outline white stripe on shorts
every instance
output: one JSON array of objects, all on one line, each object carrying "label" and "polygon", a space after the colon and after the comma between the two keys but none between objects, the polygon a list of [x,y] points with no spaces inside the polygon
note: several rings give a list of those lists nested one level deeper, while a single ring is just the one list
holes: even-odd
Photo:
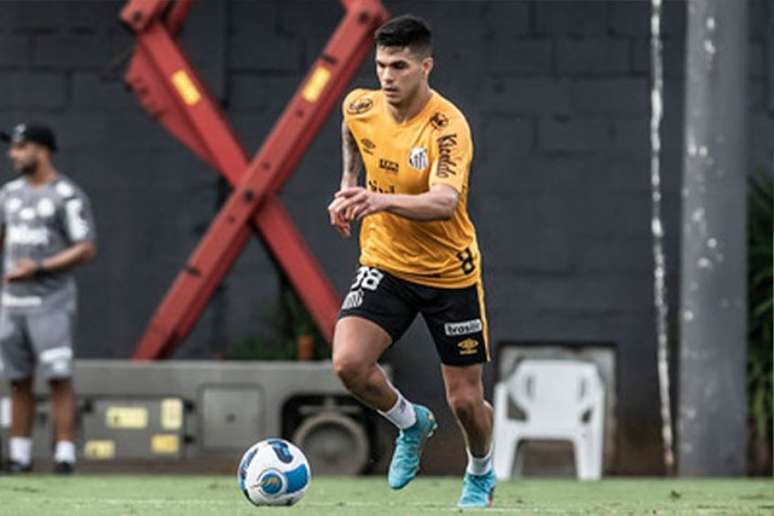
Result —
[{"label": "white stripe on shorts", "polygon": [[2,297],[2,305],[10,307],[25,307],[40,306],[42,303],[42,298],[38,296],[17,297],[3,292]]},{"label": "white stripe on shorts", "polygon": [[54,348],[43,351],[40,355],[40,362],[51,363],[60,360],[68,360],[72,358],[73,353],[71,348],[66,346],[62,346],[60,347]]}]

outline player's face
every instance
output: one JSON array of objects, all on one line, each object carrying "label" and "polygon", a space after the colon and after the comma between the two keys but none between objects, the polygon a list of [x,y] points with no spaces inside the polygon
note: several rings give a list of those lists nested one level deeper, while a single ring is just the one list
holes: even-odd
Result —
[{"label": "player's face", "polygon": [[40,162],[42,150],[39,146],[29,142],[12,143],[7,153],[9,158],[15,171],[25,174],[31,174],[36,171]]},{"label": "player's face", "polygon": [[377,47],[375,60],[378,79],[385,97],[390,104],[396,106],[404,105],[415,96],[422,83],[427,81],[433,60],[429,57],[423,59],[415,54],[407,47]]}]

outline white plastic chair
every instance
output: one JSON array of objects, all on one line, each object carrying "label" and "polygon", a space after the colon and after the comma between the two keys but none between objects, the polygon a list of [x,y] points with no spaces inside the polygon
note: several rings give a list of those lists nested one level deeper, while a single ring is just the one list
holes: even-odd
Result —
[{"label": "white plastic chair", "polygon": [[[496,384],[494,395],[494,470],[498,479],[510,478],[515,460],[519,475],[523,457],[517,457],[520,442],[532,439],[569,441],[573,444],[577,478],[585,480],[600,479],[602,468],[604,421],[604,386],[594,363],[569,360],[543,359],[524,359],[510,377]],[[509,398],[527,415],[524,421],[510,419],[508,415]]]}]

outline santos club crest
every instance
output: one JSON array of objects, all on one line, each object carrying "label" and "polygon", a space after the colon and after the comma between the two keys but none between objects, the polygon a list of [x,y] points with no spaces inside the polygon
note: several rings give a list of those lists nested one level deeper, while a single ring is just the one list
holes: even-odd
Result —
[{"label": "santos club crest", "polygon": [[409,165],[415,169],[422,171],[428,167],[429,163],[428,156],[428,152],[427,148],[421,147],[416,147],[411,149],[409,157]]}]

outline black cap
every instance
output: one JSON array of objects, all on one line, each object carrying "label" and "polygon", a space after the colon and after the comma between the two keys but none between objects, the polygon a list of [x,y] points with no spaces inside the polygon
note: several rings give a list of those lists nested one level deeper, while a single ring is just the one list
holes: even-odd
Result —
[{"label": "black cap", "polygon": [[52,130],[47,125],[32,123],[28,124],[24,123],[20,123],[13,128],[10,133],[4,132],[0,132],[0,140],[11,143],[33,142],[48,147],[52,152],[57,150],[56,139]]}]

